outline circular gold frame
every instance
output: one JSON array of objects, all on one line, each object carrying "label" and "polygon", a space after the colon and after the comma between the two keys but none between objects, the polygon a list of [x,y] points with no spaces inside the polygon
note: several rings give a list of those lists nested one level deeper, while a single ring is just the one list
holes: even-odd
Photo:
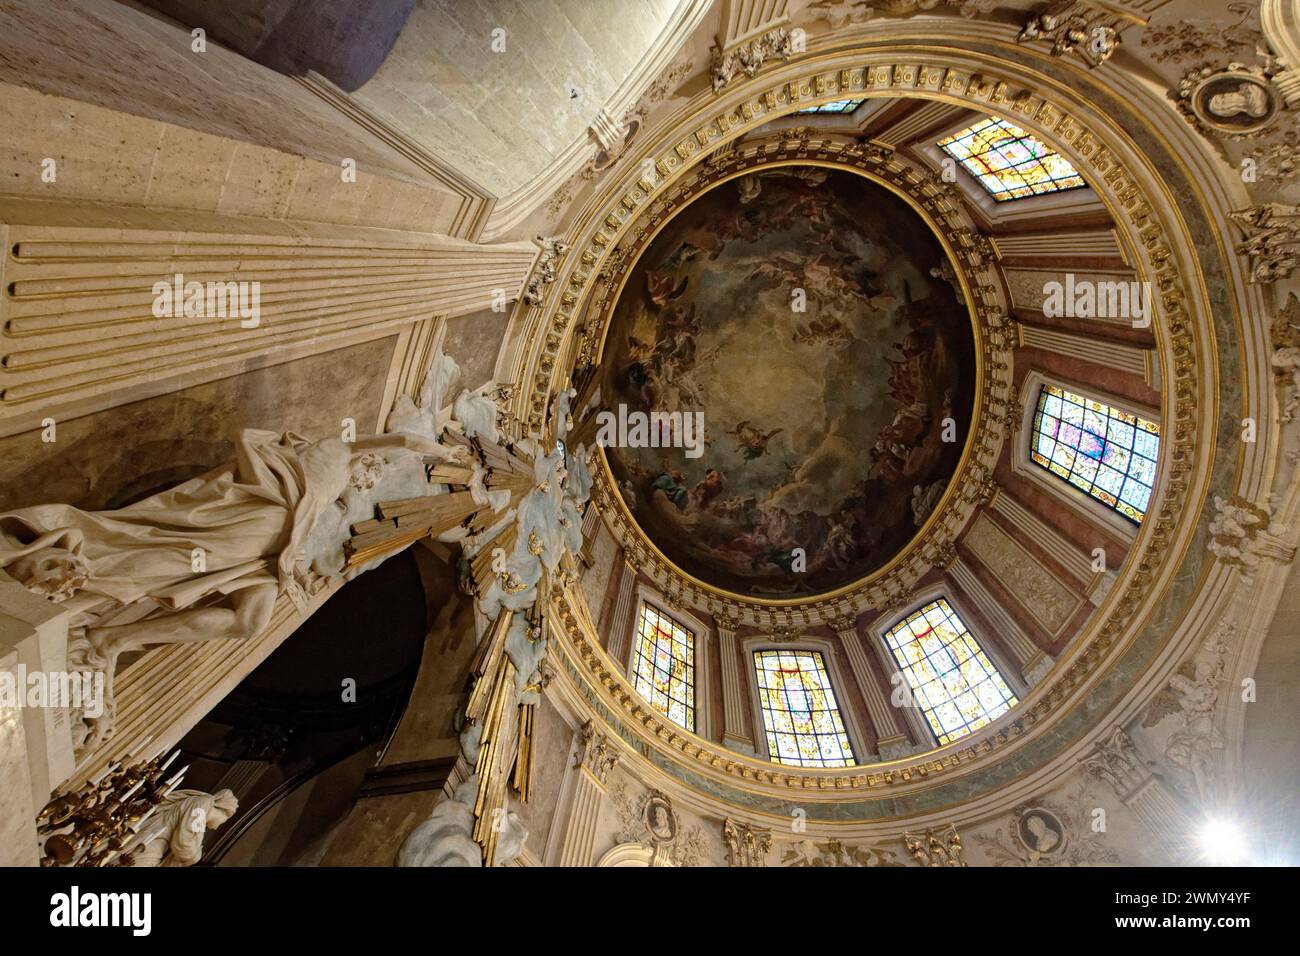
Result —
[{"label": "circular gold frame", "polygon": [[587,323],[600,323],[594,364],[599,366],[612,323],[613,314],[639,258],[673,220],[714,189],[757,170],[803,166],[845,171],[882,187],[903,200],[935,236],[958,277],[971,326],[975,356],[975,372],[971,418],[958,462],[940,499],[924,523],[887,562],[852,581],[833,589],[791,598],[767,598],[735,592],[703,580],[685,570],[665,554],[646,533],[619,494],[607,493],[614,485],[612,472],[603,448],[599,456],[599,477],[606,485],[598,504],[619,509],[623,523],[636,530],[640,542],[682,579],[691,583],[703,593],[729,601],[776,608],[791,607],[836,600],[884,577],[906,559],[943,517],[953,496],[963,486],[987,404],[981,401],[990,358],[972,290],[972,274],[932,215],[917,198],[897,184],[864,167],[814,158],[779,158],[746,162],[739,156],[740,168],[723,168],[688,193],[689,198],[652,226],[648,232],[638,235],[632,251],[625,250],[616,279]]}]

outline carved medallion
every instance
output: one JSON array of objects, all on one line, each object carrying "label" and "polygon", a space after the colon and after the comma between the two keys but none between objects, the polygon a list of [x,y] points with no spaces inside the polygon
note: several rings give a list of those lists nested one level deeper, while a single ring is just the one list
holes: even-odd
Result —
[{"label": "carved medallion", "polygon": [[1224,135],[1234,139],[1248,138],[1271,126],[1284,106],[1280,93],[1263,70],[1231,62],[1226,68],[1215,70],[1209,67],[1203,67],[1190,71],[1179,84],[1176,100],[1179,111],[1204,133]]},{"label": "carved medallion", "polygon": [[1014,833],[1020,844],[1034,857],[1045,857],[1057,855],[1064,851],[1067,841],[1067,829],[1055,813],[1043,806],[1025,806],[1017,809],[1014,827]]}]

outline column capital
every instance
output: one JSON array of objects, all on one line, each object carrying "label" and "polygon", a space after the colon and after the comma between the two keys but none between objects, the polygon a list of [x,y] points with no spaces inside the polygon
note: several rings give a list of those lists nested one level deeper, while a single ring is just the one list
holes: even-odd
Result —
[{"label": "column capital", "polygon": [[1116,726],[1105,740],[1097,743],[1091,753],[1081,761],[1084,769],[1094,777],[1109,784],[1117,796],[1122,800],[1141,788],[1153,774],[1150,768],[1138,753],[1132,739],[1122,727]]},{"label": "column capital", "polygon": [[715,626],[720,635],[724,633],[733,637],[740,624],[740,616],[734,610],[723,608],[711,613]]},{"label": "column capital", "polygon": [[856,617],[852,615],[845,615],[825,619],[825,623],[838,635],[842,637],[847,634],[857,635],[858,631],[856,621]]},{"label": "column capital", "polygon": [[595,781],[603,787],[610,771],[619,761],[620,755],[614,748],[605,734],[597,730],[593,721],[589,720],[580,728],[580,743],[574,766],[587,771]]}]

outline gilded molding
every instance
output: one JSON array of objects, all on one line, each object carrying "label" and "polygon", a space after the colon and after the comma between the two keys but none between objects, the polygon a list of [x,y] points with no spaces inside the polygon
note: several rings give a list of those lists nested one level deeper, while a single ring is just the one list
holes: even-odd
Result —
[{"label": "gilded molding", "polygon": [[[1214,333],[1200,263],[1183,255],[1192,246],[1173,192],[1162,187],[1131,142],[1106,115],[1089,111],[1070,88],[989,56],[927,46],[909,46],[902,60],[894,50],[868,48],[809,56],[728,90],[713,107],[703,93],[694,102],[699,120],[679,122],[677,136],[660,134],[639,169],[645,175],[615,183],[571,233],[574,247],[523,350],[519,371],[525,415],[546,407],[546,394],[567,378],[578,346],[595,353],[595,336],[578,337],[574,320],[591,313],[598,288],[612,281],[611,257],[626,257],[623,245],[646,206],[670,195],[692,168],[722,147],[780,115],[847,96],[907,96],[944,101],[1007,116],[1060,148],[1090,183],[1115,220],[1116,233],[1140,280],[1151,281],[1157,304],[1154,327],[1165,386],[1163,444],[1157,496],[1117,582],[1052,673],[1007,716],[962,742],[916,757],[844,771],[805,771],[798,775],[721,749],[660,719],[634,694],[593,638],[584,637],[573,613],[560,607],[555,619],[567,675],[586,688],[593,706],[608,711],[633,749],[659,748],[679,761],[753,793],[831,793],[855,790],[906,793],[939,785],[938,776],[982,768],[1073,711],[1139,634],[1155,598],[1187,555],[1211,470],[1208,439],[1219,416],[1211,351]],[[774,624],[810,624],[810,607],[753,608],[744,608],[747,621],[759,611]],[[907,598],[901,588],[884,598],[892,603]],[[632,547],[628,558],[639,563],[645,556]],[[962,497],[984,498],[967,488]]]},{"label": "gilded molding", "polygon": [[890,564],[857,583],[822,596],[780,600],[752,598],[723,591],[681,571],[658,550],[627,511],[602,455],[592,496],[624,548],[638,556],[638,565],[666,595],[712,613],[724,613],[751,625],[779,628],[780,620],[772,608],[799,607],[805,625],[899,604],[920,578],[952,551],[955,540],[979,506],[979,496],[962,492],[989,479],[1007,433],[1005,423],[1015,396],[1010,377],[1012,336],[1007,332],[1006,304],[999,291],[991,243],[973,227],[953,189],[930,172],[881,147],[827,135],[814,138],[808,129],[795,129],[741,144],[696,166],[631,225],[620,241],[618,264],[604,280],[582,326],[578,362],[597,364],[622,285],[639,254],[673,215],[715,185],[757,169],[794,164],[808,164],[850,170],[907,198],[943,243],[956,270],[976,331],[978,388],[966,450],[942,500],[909,546]]}]

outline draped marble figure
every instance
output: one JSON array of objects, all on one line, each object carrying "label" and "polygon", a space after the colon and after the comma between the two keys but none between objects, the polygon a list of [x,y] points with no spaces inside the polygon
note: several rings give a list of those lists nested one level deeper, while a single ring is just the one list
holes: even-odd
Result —
[{"label": "draped marble figure", "polygon": [[[387,432],[348,443],[335,438],[312,442],[294,434],[247,429],[237,438],[235,462],[215,475],[196,478],[119,510],[92,512],[61,504],[38,505],[0,514],[0,567],[29,589],[61,604],[69,613],[69,670],[103,670],[107,689],[104,715],[96,720],[74,713],[74,744],[84,752],[105,738],[112,729],[112,677],[119,655],[151,645],[248,636],[265,628],[280,593],[305,608],[312,576],[350,578],[368,566],[344,570],[343,546],[354,522],[373,517],[376,502],[438,493],[426,478],[425,461],[460,461],[464,451],[438,442],[443,395],[460,372],[453,359],[437,353],[416,401],[402,395],[388,418]],[[459,400],[468,409],[491,401],[487,397],[463,392]]]}]

